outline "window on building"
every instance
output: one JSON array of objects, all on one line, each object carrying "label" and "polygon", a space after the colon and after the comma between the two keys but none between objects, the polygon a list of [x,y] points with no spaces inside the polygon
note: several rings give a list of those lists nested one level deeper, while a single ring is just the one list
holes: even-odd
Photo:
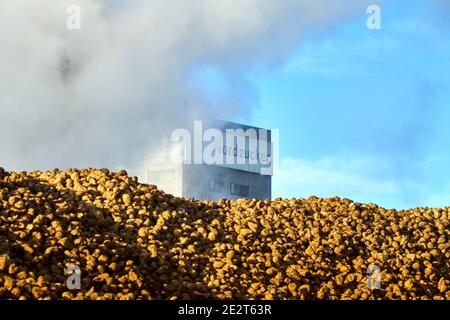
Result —
[{"label": "window on building", "polygon": [[247,185],[238,184],[234,183],[231,183],[230,187],[231,187],[230,193],[233,195],[242,196],[242,197],[246,197],[249,195],[250,187]]},{"label": "window on building", "polygon": [[223,181],[212,179],[210,179],[209,182],[209,191],[218,192],[223,192],[225,184]]}]

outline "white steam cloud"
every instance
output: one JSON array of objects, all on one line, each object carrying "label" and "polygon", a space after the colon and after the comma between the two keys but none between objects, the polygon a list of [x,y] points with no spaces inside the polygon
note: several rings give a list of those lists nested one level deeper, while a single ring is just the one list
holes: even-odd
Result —
[{"label": "white steam cloud", "polygon": [[[161,139],[168,136],[167,128],[182,126],[183,122],[208,115],[227,118],[238,112],[248,112],[240,96],[230,91],[227,98],[213,106],[205,97],[205,91],[191,82],[192,71],[204,67],[213,67],[221,72],[228,81],[242,81],[246,72],[254,66],[262,64],[272,66],[281,62],[298,46],[303,34],[313,32],[321,32],[354,15],[364,15],[369,1],[353,0],[194,0],[156,0],[112,1],[90,0],[1,0],[0,5],[0,166],[20,170],[78,167],[133,167],[149,147],[156,146]],[[81,30],[67,30],[67,8],[70,4],[81,7]],[[227,105],[227,101],[232,101],[237,105]],[[233,114],[226,114],[229,107]]]}]

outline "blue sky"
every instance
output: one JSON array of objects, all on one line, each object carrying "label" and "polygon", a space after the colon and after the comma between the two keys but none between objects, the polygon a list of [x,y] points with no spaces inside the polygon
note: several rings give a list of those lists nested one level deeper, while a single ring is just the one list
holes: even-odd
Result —
[{"label": "blue sky", "polygon": [[[448,125],[450,118],[450,29],[447,20],[450,7],[442,0],[442,6],[430,6],[428,1],[397,1],[382,4],[382,29],[378,31],[366,29],[367,15],[362,15],[320,35],[306,35],[295,52],[282,64],[274,68],[262,68],[248,73],[249,84],[256,93],[247,103],[253,104],[252,112],[236,119],[263,127],[280,129],[280,169],[274,177],[273,192],[275,197],[340,196],[363,202],[374,202],[384,207],[405,208],[420,206],[444,206],[450,204],[450,147],[450,129]],[[210,70],[205,77],[207,88],[218,91],[226,85],[219,75]]]}]

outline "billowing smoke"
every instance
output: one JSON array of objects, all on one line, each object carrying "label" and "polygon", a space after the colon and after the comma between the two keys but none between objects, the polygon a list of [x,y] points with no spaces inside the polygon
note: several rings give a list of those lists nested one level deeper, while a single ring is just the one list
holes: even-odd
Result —
[{"label": "billowing smoke", "polygon": [[[112,1],[90,0],[1,0],[0,5],[0,165],[9,169],[21,170],[78,167],[133,167],[148,149],[157,145],[160,139],[169,136],[167,128],[183,126],[183,122],[206,116],[226,118],[249,111],[240,93],[230,90],[214,103],[207,99],[207,92],[192,81],[192,75],[203,68],[211,67],[220,72],[228,82],[245,83],[245,74],[255,66],[273,67],[282,62],[298,45],[305,34],[321,32],[354,15],[364,15],[368,2],[359,0],[195,0],[156,0]],[[66,25],[68,17],[67,9],[71,4],[81,7],[81,30],[69,30]]]}]

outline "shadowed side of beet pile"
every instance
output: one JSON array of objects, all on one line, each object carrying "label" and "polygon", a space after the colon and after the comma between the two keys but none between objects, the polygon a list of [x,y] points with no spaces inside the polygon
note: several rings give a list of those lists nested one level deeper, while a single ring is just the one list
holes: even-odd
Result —
[{"label": "shadowed side of beet pile", "polygon": [[[158,299],[170,298],[177,294],[181,298],[214,298],[212,294],[201,280],[200,270],[205,267],[205,259],[196,259],[197,266],[180,264],[176,246],[178,220],[184,220],[190,211],[190,218],[196,217],[201,210],[201,205],[197,203],[187,205],[181,200],[165,194],[150,185],[140,185],[123,172],[113,175],[106,170],[82,171],[72,170],[66,173],[57,171],[44,173],[36,172],[27,174],[1,173],[0,188],[0,256],[0,298],[15,298],[40,299],[44,298],[123,299],[151,298]],[[68,277],[66,271],[69,266],[78,266],[81,271],[81,290],[68,290],[66,284]],[[208,250],[206,245],[202,250]]]}]

